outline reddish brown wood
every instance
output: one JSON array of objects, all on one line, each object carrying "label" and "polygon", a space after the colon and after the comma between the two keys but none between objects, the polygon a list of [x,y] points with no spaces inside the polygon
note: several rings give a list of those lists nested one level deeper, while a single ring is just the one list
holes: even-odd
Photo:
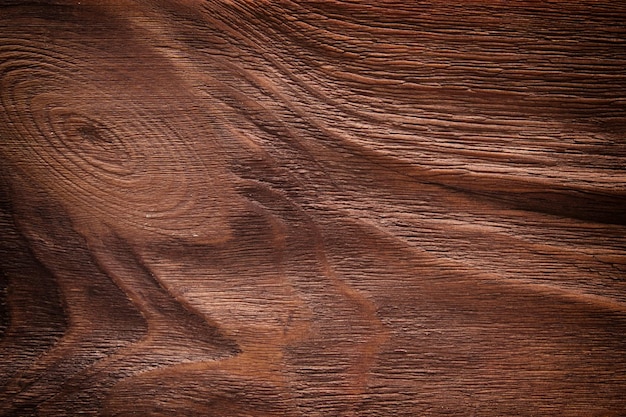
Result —
[{"label": "reddish brown wood", "polygon": [[604,1],[544,2],[238,1],[115,1],[8,1],[0,5],[0,276],[0,415],[213,416],[321,416],[524,415],[593,416],[626,415],[626,3]]}]

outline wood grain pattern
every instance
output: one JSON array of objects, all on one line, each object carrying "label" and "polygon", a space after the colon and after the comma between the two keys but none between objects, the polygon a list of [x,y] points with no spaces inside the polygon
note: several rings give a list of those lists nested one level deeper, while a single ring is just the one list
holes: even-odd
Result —
[{"label": "wood grain pattern", "polygon": [[513,1],[414,2],[368,1],[58,1],[4,1],[0,8],[0,263],[2,274],[0,298],[0,415],[13,416],[193,416],[315,416],[528,415],[591,416],[626,415],[626,10],[626,3],[603,1],[557,2]]}]

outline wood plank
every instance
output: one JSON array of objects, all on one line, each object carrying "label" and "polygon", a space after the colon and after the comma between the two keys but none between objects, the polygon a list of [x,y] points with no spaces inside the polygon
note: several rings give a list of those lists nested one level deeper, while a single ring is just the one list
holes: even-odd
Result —
[{"label": "wood plank", "polygon": [[4,1],[0,7],[0,337],[0,416],[138,416],[295,416],[542,415],[577,416],[626,416],[626,3],[603,1],[556,2],[330,1],[47,1]]}]

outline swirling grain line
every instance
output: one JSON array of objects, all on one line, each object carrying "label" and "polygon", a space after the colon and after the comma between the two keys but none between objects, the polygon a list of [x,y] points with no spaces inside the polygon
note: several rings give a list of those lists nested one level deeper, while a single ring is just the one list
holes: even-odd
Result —
[{"label": "swirling grain line", "polygon": [[[23,146],[19,147],[22,159],[33,157],[39,161],[39,175],[36,179],[80,204],[91,207],[94,211],[110,219],[119,217],[133,227],[171,236],[223,239],[227,234],[224,229],[207,227],[207,205],[199,206],[194,196],[202,195],[206,183],[198,183],[197,177],[210,182],[215,173],[200,176],[188,170],[202,171],[207,169],[206,163],[195,156],[195,150],[191,144],[194,138],[185,137],[179,126],[193,124],[192,116],[179,109],[170,110],[176,125],[150,117],[153,110],[141,106],[121,91],[115,89],[108,91],[92,82],[100,76],[96,70],[83,71],[76,54],[64,56],[63,51],[82,50],[83,45],[69,42],[56,44],[54,54],[48,52],[50,46],[31,38],[27,52],[19,49],[19,45],[10,45],[11,51],[19,51],[20,62],[25,69],[20,71],[11,66],[3,68],[3,81],[11,93],[3,95],[4,105],[18,136],[39,138],[40,143],[23,140]],[[106,108],[97,108],[97,103],[115,103]],[[155,89],[146,85],[146,94]],[[38,95],[38,90],[45,87],[46,92]],[[93,101],[96,105],[84,104],[85,100]],[[84,60],[88,59],[90,50],[86,50]],[[169,94],[156,89],[155,94]],[[176,225],[171,224],[172,217],[177,219]],[[186,134],[198,135],[192,129]]]}]

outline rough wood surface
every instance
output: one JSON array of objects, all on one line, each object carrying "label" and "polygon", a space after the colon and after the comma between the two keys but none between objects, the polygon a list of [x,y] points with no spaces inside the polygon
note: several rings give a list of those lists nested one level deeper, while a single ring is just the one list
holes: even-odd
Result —
[{"label": "rough wood surface", "polygon": [[617,1],[536,2],[532,1],[311,1],[3,1],[0,10],[0,263],[2,270],[0,321],[0,416],[45,416],[311,416],[534,415],[585,416],[626,415],[626,2]]}]

